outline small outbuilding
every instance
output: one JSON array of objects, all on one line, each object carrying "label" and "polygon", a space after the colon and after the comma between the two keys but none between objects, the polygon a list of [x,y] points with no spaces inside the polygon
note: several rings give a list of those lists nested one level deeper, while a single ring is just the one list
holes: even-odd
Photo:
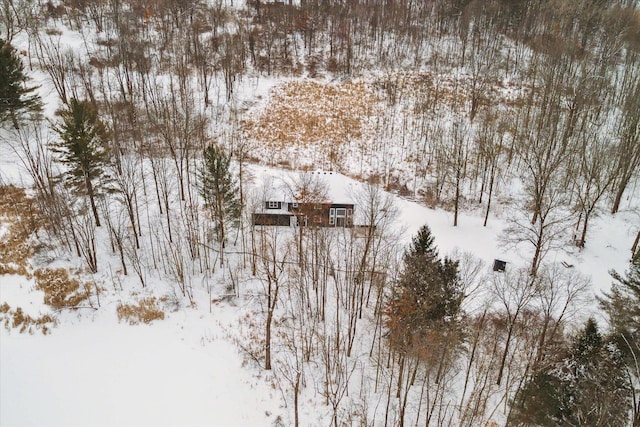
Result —
[{"label": "small outbuilding", "polygon": [[494,259],[493,270],[493,271],[498,272],[505,272],[507,262],[502,260],[496,259]]}]

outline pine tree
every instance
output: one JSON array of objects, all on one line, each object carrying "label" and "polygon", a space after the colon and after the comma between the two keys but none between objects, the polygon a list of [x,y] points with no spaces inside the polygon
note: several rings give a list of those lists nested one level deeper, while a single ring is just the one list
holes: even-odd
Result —
[{"label": "pine tree", "polygon": [[210,145],[203,150],[204,163],[200,172],[200,192],[204,200],[206,207],[210,209],[215,225],[216,235],[221,248],[221,264],[223,261],[223,251],[227,236],[227,225],[239,222],[241,211],[237,182],[230,169],[231,156],[226,154],[221,148],[215,145]]},{"label": "pine tree", "polygon": [[105,176],[105,167],[109,161],[108,151],[105,147],[106,137],[106,129],[98,117],[98,113],[91,103],[73,98],[69,102],[68,107],[57,112],[60,117],[60,122],[53,127],[60,137],[60,141],[52,145],[52,149],[59,157],[61,162],[70,168],[64,176],[66,182],[80,192],[86,194],[89,198],[96,225],[100,227],[100,221],[96,205],[95,198],[102,184],[97,180]]},{"label": "pine tree", "polygon": [[625,371],[621,352],[600,334],[597,324],[594,319],[589,319],[584,327],[574,339],[570,353],[562,367],[558,367],[557,375],[563,379],[564,385],[562,393],[561,419],[568,425],[597,426],[626,425],[629,417],[630,403],[630,389],[628,379]]},{"label": "pine tree", "polygon": [[37,87],[27,87],[26,83],[28,79],[24,72],[24,66],[15,49],[8,43],[4,40],[0,38],[0,125],[4,126],[5,122],[10,121],[17,130],[19,123],[22,116],[29,112],[37,113],[41,111],[42,105],[39,96],[33,93]]},{"label": "pine tree", "polygon": [[435,246],[434,239],[428,226],[424,225],[419,230],[417,234],[413,239],[410,248],[405,254],[405,259],[420,256],[424,256],[430,260],[436,260],[438,257],[438,252]]},{"label": "pine tree", "polygon": [[629,380],[624,366],[622,354],[613,343],[599,332],[597,324],[594,319],[589,319],[583,328],[573,337],[570,347],[557,355],[556,360],[538,370],[525,385],[517,397],[510,419],[514,425],[522,424],[546,426],[564,425],[573,426],[623,426],[628,422],[631,405],[631,393]]},{"label": "pine tree", "polygon": [[559,425],[558,421],[561,410],[561,399],[560,392],[562,389],[562,383],[559,378],[546,370],[542,370],[534,374],[519,393],[517,403],[513,408],[507,425],[532,425],[546,427],[553,427]]},{"label": "pine tree", "polygon": [[[640,257],[635,257],[625,278],[616,272],[610,272],[615,281],[612,285],[611,291],[600,299],[601,306],[608,315],[612,331],[613,339],[623,355],[628,375],[633,380],[637,388],[640,383],[640,263]],[[633,410],[632,414],[634,426],[640,426],[640,392],[633,394]]]},{"label": "pine tree", "polygon": [[[640,257],[636,257],[632,262],[627,273],[627,277],[623,277],[618,273],[614,271],[610,273],[615,281],[612,285],[611,292],[605,295],[605,297],[600,299],[601,306],[608,315],[615,336],[618,337],[618,344],[622,351],[628,354],[632,349],[636,351],[636,357],[640,359]],[[624,343],[625,338],[629,343]]]},{"label": "pine tree", "polygon": [[430,229],[426,225],[421,228],[404,256],[404,269],[397,282],[387,310],[390,342],[393,348],[405,352],[420,352],[428,343],[429,337],[434,338],[434,332],[440,335],[450,337],[460,332],[461,305],[463,294],[458,274],[458,262],[447,258],[440,260]]}]

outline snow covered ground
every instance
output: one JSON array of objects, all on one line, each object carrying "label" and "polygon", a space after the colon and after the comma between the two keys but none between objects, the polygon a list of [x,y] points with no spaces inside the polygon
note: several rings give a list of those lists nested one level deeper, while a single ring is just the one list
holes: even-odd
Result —
[{"label": "snow covered ground", "polygon": [[[130,325],[118,322],[114,307],[120,293],[114,284],[113,289],[107,289],[98,310],[84,309],[56,313],[59,323],[48,335],[19,333],[2,328],[0,332],[0,426],[177,426],[205,425],[228,426],[273,426],[279,416],[287,420],[283,399],[271,376],[252,364],[243,364],[244,357],[230,338],[229,330],[237,325],[252,303],[249,296],[239,299],[240,305],[221,302],[214,304],[210,312],[205,289],[195,284],[196,307],[182,305],[174,312],[168,312],[165,320],[146,325]],[[446,254],[456,250],[469,252],[485,261],[487,269],[495,257],[508,260],[511,267],[528,265],[526,255],[503,249],[497,238],[505,222],[492,217],[487,228],[483,227],[480,215],[462,213],[459,227],[452,227],[452,214],[440,209],[434,210],[394,196],[399,211],[398,226],[405,228],[405,242],[425,223],[431,227],[441,253]],[[550,255],[575,265],[576,269],[592,276],[594,293],[607,289],[610,283],[608,269],[625,270],[632,238],[631,229],[638,217],[628,210],[614,217],[595,219],[587,249],[570,255],[562,254]],[[0,304],[6,302],[12,307],[22,307],[33,316],[52,311],[42,303],[42,292],[33,289],[33,282],[21,276],[0,276]],[[256,176],[266,173],[285,177],[293,173],[255,166],[251,168]],[[353,188],[362,185],[344,177],[344,184]],[[306,407],[305,412],[310,415],[326,409]],[[162,282],[148,286],[163,289]],[[107,251],[107,242],[102,242],[102,251]]]},{"label": "snow covered ground", "polygon": [[[132,275],[125,279],[118,275],[118,258],[112,255],[106,236],[99,240],[100,273],[94,279],[105,288],[98,308],[55,312],[43,303],[43,293],[35,288],[33,280],[17,275],[0,275],[0,303],[22,308],[29,315],[53,314],[59,322],[48,335],[26,334],[0,327],[0,426],[267,426],[291,424],[290,411],[272,375],[248,361],[238,347],[236,329],[246,316],[252,316],[258,304],[251,296],[251,287],[240,291],[240,299],[210,303],[211,295],[202,283],[194,283],[194,305],[183,303],[166,312],[166,319],[146,325],[131,325],[119,322],[116,315],[116,304],[146,295],[165,296],[174,288],[155,272],[147,289],[141,289]],[[421,225],[429,224],[441,254],[468,252],[484,261],[487,270],[496,257],[509,262],[508,268],[527,267],[531,257],[527,250],[504,247],[499,238],[505,226],[506,206],[497,206],[486,227],[482,227],[483,217],[479,208],[461,212],[458,227],[453,227],[453,213],[440,209],[432,209],[392,194],[399,213],[396,228],[403,231],[402,241],[406,243]],[[549,253],[547,261],[564,261],[591,278],[593,295],[608,290],[610,283],[609,269],[623,272],[627,267],[630,247],[640,220],[637,208],[628,204],[616,216],[605,215],[592,220],[586,249]],[[14,152],[6,144],[0,143],[0,183],[28,186],[29,180]],[[303,425],[328,425],[327,407],[318,405],[319,398],[303,401]],[[246,79],[239,91],[249,99],[268,96],[269,90],[282,79]],[[42,84],[39,90],[45,102],[45,115],[52,117],[59,103],[44,73],[36,71],[33,78]],[[251,165],[253,175],[292,176],[294,172]],[[57,263],[77,268],[83,264],[80,259],[63,257]],[[214,288],[213,296],[224,293],[224,279],[219,271]],[[81,39],[65,30],[64,39],[70,44],[79,43]],[[344,187],[361,187],[359,183],[343,176]],[[0,240],[8,232],[0,220]],[[584,309],[593,312],[593,301]]]},{"label": "snow covered ground", "polygon": [[192,310],[174,314],[164,321],[153,325],[131,326],[118,323],[113,311],[100,310],[98,315],[71,319],[48,336],[2,332],[0,351],[0,425],[7,426],[197,426],[213,425],[228,426],[271,425],[280,409],[277,393],[266,381],[257,381],[252,372],[243,369],[237,349],[223,337],[212,319],[224,313],[204,318]]}]

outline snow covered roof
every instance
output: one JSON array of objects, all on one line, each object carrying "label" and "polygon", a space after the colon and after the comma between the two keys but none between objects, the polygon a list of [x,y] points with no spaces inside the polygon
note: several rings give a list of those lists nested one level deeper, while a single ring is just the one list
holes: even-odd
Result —
[{"label": "snow covered roof", "polygon": [[311,177],[326,185],[327,195],[328,201],[336,203],[354,204],[355,194],[361,185],[361,184],[344,175],[337,172],[329,171],[320,171],[306,172]]},{"label": "snow covered roof", "polygon": [[337,204],[355,204],[355,196],[362,184],[338,172],[317,170],[318,171],[297,171],[285,172],[278,170],[267,168],[254,171],[256,176],[257,186],[263,188],[265,201],[275,201],[290,202],[299,201],[296,192],[302,186],[321,188],[326,197],[325,202],[329,202]]}]

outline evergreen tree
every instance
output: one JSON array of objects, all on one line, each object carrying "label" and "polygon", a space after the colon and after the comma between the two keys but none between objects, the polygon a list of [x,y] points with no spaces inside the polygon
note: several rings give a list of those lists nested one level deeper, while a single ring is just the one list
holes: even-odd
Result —
[{"label": "evergreen tree", "polygon": [[537,371],[521,390],[514,406],[510,424],[550,426],[560,425],[573,426],[622,426],[627,424],[631,407],[631,393],[629,380],[624,365],[622,354],[613,343],[601,335],[595,320],[589,319],[582,330],[577,333],[568,349],[558,355],[555,361]]},{"label": "evergreen tree", "polygon": [[210,145],[204,149],[204,163],[200,172],[200,191],[206,207],[210,209],[215,225],[216,235],[221,248],[221,264],[223,261],[222,250],[225,244],[227,235],[227,225],[239,222],[241,208],[237,182],[230,169],[231,156],[226,154],[221,148],[215,145]]},{"label": "evergreen tree", "polygon": [[5,122],[10,121],[16,129],[19,127],[19,122],[22,115],[29,112],[39,113],[42,107],[40,99],[38,95],[33,93],[36,88],[25,86],[28,79],[24,72],[24,66],[15,49],[8,43],[4,40],[0,38],[0,125],[4,126]]},{"label": "evergreen tree", "polygon": [[95,199],[101,184],[98,179],[105,176],[105,168],[109,160],[108,152],[105,147],[107,133],[104,126],[98,116],[98,112],[91,103],[73,98],[69,102],[68,107],[57,112],[61,120],[53,127],[60,137],[60,141],[52,145],[52,151],[59,155],[60,161],[70,168],[64,177],[66,182],[80,192],[86,194],[89,198],[96,225],[100,226],[99,216],[97,211]]},{"label": "evergreen tree", "polygon": [[584,327],[574,339],[573,346],[564,366],[558,367],[556,375],[563,377],[564,386],[562,394],[561,418],[566,425],[594,426],[621,426],[626,425],[629,418],[630,402],[630,388],[621,353],[617,348],[600,334],[595,320],[589,319]]},{"label": "evergreen tree", "polygon": [[617,338],[619,347],[626,355],[631,356],[631,350],[635,350],[636,358],[640,359],[640,257],[636,257],[632,262],[626,277],[622,277],[618,272],[610,272],[615,281],[612,285],[611,292],[605,295],[605,297],[600,299],[600,303],[602,307],[608,315],[614,334]]},{"label": "evergreen tree", "polygon": [[[640,383],[640,257],[635,257],[625,278],[616,272],[610,272],[615,281],[612,285],[611,291],[600,299],[601,306],[607,313],[612,330],[613,339],[623,355],[629,377],[633,380],[637,388]],[[640,393],[636,392],[633,396],[633,426],[640,426]]]},{"label": "evergreen tree", "polygon": [[419,230],[417,234],[413,239],[409,249],[405,254],[405,260],[409,258],[413,258],[421,256],[431,261],[438,259],[438,252],[435,244],[434,239],[428,226],[424,225]]},{"label": "evergreen tree", "polygon": [[438,334],[438,338],[450,338],[455,335],[459,336],[460,329],[461,305],[463,294],[458,274],[458,262],[447,258],[440,260],[429,228],[425,225],[421,228],[404,256],[404,269],[397,283],[387,309],[390,342],[393,348],[405,352],[420,352],[422,348],[429,345],[428,340],[434,337],[434,332]]},{"label": "evergreen tree", "polygon": [[506,425],[531,425],[545,427],[554,427],[559,425],[558,421],[562,403],[560,393],[562,389],[562,383],[558,377],[546,370],[541,370],[533,375],[520,392],[517,400],[520,402],[514,406],[510,415],[510,421]]}]

